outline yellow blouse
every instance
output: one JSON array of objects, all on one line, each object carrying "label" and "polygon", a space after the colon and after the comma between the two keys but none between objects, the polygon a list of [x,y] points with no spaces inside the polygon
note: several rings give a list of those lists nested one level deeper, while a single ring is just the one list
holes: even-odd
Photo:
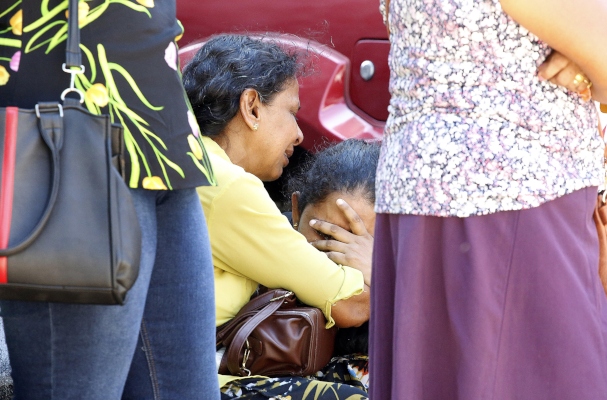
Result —
[{"label": "yellow blouse", "polygon": [[[213,257],[215,283],[216,325],[221,325],[233,318],[247,302],[259,284],[272,288],[283,288],[294,292],[301,301],[322,310],[327,318],[327,328],[335,325],[331,315],[331,306],[337,302],[363,292],[364,284],[362,273],[356,269],[335,264],[322,253],[309,244],[303,236],[293,229],[268,195],[261,180],[231,162],[226,153],[212,139],[204,137],[203,141],[211,160],[218,183],[215,187],[201,187],[197,189],[207,222]],[[220,376],[220,387],[235,377]]]}]

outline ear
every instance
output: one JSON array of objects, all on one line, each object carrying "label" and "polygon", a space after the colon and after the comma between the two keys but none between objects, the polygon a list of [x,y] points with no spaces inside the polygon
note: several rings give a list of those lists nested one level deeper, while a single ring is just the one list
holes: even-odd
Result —
[{"label": "ear", "polygon": [[261,101],[259,95],[257,91],[249,88],[244,90],[240,97],[239,109],[244,122],[251,130],[255,131],[258,129],[260,122],[260,111]]},{"label": "ear", "polygon": [[298,205],[300,193],[297,191],[292,193],[291,197],[292,213],[292,219],[293,227],[297,230],[299,230],[300,215]]}]

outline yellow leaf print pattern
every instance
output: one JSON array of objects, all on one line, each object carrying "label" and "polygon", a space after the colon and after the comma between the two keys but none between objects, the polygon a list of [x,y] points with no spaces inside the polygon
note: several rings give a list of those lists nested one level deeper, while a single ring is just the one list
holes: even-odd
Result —
[{"label": "yellow leaf print pattern", "polygon": [[198,142],[196,138],[192,135],[188,135],[187,139],[193,154],[196,158],[196,159],[201,160],[203,159],[203,153],[201,145]]},{"label": "yellow leaf print pattern", "polygon": [[[82,26],[86,25],[86,21],[88,14],[90,10],[90,6],[84,1],[79,1],[78,6],[78,17],[79,27],[84,27]],[[65,11],[66,19],[69,19],[69,11]]]},{"label": "yellow leaf print pattern", "polygon": [[6,85],[8,82],[10,75],[4,66],[0,66],[0,85]]},{"label": "yellow leaf print pattern", "polygon": [[20,9],[10,18],[9,22],[11,26],[13,34],[16,35],[22,35],[22,23],[23,13],[21,9]]},{"label": "yellow leaf print pattern", "polygon": [[[316,381],[311,381],[303,395],[303,400],[316,400],[328,394],[333,394],[337,400],[339,396],[332,384],[330,382]],[[360,400],[367,399],[367,397],[362,395],[354,394],[344,400]],[[337,384],[338,387],[344,384]]]},{"label": "yellow leaf print pattern", "polygon": [[154,6],[154,0],[136,0],[137,2],[138,3],[148,8],[153,8]]},{"label": "yellow leaf print pattern", "polygon": [[142,182],[142,186],[144,189],[153,190],[167,190],[167,188],[162,181],[161,177],[155,176],[151,176],[153,177],[145,177]]},{"label": "yellow leaf print pattern", "polygon": [[97,107],[104,107],[109,103],[109,98],[107,88],[103,84],[99,83],[94,83],[90,88],[86,90],[85,95],[85,99],[90,102],[94,103]]}]

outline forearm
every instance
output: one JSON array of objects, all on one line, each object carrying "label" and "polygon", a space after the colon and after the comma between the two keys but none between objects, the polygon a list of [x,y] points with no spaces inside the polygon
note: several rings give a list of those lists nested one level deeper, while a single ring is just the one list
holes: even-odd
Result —
[{"label": "forearm", "polygon": [[331,314],[337,327],[344,328],[359,326],[369,320],[370,312],[370,290],[369,286],[365,285],[364,290],[361,294],[353,296],[347,299],[339,301],[332,306]]}]

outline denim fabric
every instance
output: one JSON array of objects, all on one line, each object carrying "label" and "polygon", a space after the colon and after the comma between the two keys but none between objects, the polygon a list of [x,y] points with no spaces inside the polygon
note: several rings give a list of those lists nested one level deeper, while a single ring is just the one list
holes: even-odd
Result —
[{"label": "denim fabric", "polygon": [[143,250],[138,280],[128,294],[126,306],[107,306],[5,301],[0,303],[15,386],[15,399],[85,399],[89,400],[134,399],[220,399],[216,373],[214,339],[215,325],[212,260],[204,216],[194,188],[174,191],[131,190],[143,234]]}]

